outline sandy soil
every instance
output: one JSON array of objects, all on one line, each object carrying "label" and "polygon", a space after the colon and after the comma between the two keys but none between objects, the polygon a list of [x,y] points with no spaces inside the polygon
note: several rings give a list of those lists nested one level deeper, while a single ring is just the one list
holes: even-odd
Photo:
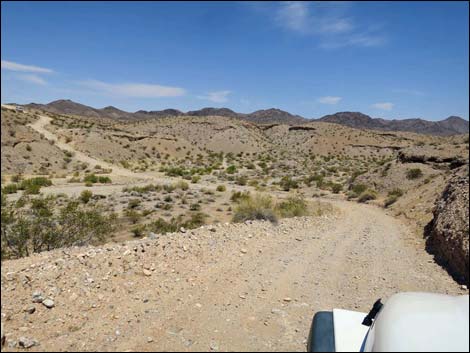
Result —
[{"label": "sandy soil", "polygon": [[[30,350],[145,351],[166,350],[175,351],[220,350],[261,351],[265,350],[294,351],[304,350],[312,315],[319,310],[331,310],[333,306],[366,312],[375,300],[402,291],[425,291],[468,295],[433,260],[416,242],[415,238],[403,224],[374,206],[329,200],[339,209],[339,214],[314,218],[284,219],[277,227],[263,221],[250,224],[229,224],[162,236],[157,238],[104,246],[58,250],[2,263],[2,317],[7,335],[7,350],[13,350],[20,336],[39,342]],[[32,297],[34,291],[41,291],[44,297],[52,298],[55,306],[49,310],[42,304],[33,304]],[[36,312],[29,314],[22,310],[33,306]]]}]

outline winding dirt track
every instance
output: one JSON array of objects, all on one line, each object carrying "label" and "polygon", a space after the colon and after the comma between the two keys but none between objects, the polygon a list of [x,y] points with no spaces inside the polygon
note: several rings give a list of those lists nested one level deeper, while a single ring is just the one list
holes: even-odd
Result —
[{"label": "winding dirt track", "polygon": [[[400,291],[427,291],[443,293],[464,294],[456,283],[436,264],[401,223],[376,207],[340,201],[332,201],[341,210],[338,215],[325,217],[285,219],[277,227],[265,222],[215,227],[215,231],[200,229],[185,233],[167,235],[155,240],[147,239],[95,248],[81,248],[49,252],[18,260],[6,261],[2,264],[2,314],[9,318],[5,323],[9,341],[17,340],[21,335],[39,340],[40,345],[31,349],[44,350],[131,351],[180,350],[303,351],[312,315],[319,310],[331,310],[333,306],[366,312],[374,301]],[[55,307],[49,310],[40,304],[32,304],[32,294],[37,289],[55,300]],[[32,305],[36,307],[36,313],[26,314],[22,309]]]},{"label": "winding dirt track", "polygon": [[[375,300],[403,291],[426,291],[455,294],[466,294],[424,250],[424,244],[399,221],[373,206],[337,200],[327,200],[339,210],[338,214],[314,218],[283,219],[277,227],[265,222],[220,225],[211,230],[204,229],[119,244],[52,251],[2,263],[1,281],[2,316],[8,341],[12,344],[22,336],[36,339],[40,344],[30,350],[143,351],[199,351],[203,350],[222,351],[304,351],[312,315],[317,311],[336,307],[367,312]],[[46,116],[31,126],[57,143],[60,148],[75,151],[75,158],[111,169],[117,175],[136,178],[135,173],[93,159],[58,141],[56,137],[43,127],[49,123]],[[55,307],[49,310],[41,304],[32,304],[32,295],[35,289],[54,299]],[[34,305],[37,311],[28,315],[23,309]]]}]

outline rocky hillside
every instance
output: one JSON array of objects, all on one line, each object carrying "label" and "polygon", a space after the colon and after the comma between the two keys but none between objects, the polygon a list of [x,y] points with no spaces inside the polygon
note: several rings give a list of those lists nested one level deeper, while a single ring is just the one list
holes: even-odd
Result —
[{"label": "rocky hillside", "polygon": [[135,112],[126,112],[111,106],[100,109],[93,108],[70,100],[58,100],[44,105],[35,103],[27,104],[26,107],[46,111],[57,114],[64,114],[91,117],[108,118],[118,120],[143,120],[156,118],[180,116],[192,116],[197,117],[218,116],[238,119],[258,124],[276,124],[299,125],[313,121],[333,123],[360,129],[411,132],[431,135],[446,136],[469,133],[469,122],[459,117],[453,116],[441,121],[430,121],[419,119],[389,120],[381,119],[375,119],[367,115],[357,112],[339,112],[332,115],[328,115],[316,120],[309,119],[275,108],[260,110],[247,114],[239,113],[227,108],[214,108],[208,107],[193,111],[183,112],[176,109],[169,109],[148,111],[142,110]]},{"label": "rocky hillside", "polygon": [[428,241],[431,251],[435,253],[439,261],[448,268],[453,275],[459,280],[469,283],[469,179],[469,171],[468,164],[458,170],[451,178],[436,205],[434,211],[434,218],[428,227],[430,231]]},{"label": "rocky hillside", "polygon": [[142,120],[156,118],[178,116],[188,116],[197,117],[218,116],[239,119],[255,123],[264,124],[280,123],[287,124],[300,124],[309,121],[301,116],[291,114],[279,109],[275,109],[259,110],[249,114],[238,113],[226,108],[213,108],[209,107],[198,110],[190,111],[185,113],[176,109],[169,109],[149,111],[141,110],[133,113],[124,111],[111,106],[100,109],[93,108],[70,100],[59,100],[46,104],[39,104],[33,103],[25,105],[25,107],[50,112],[50,113],[72,115],[97,118],[108,118],[118,120]]},{"label": "rocky hillside", "polygon": [[367,115],[357,112],[340,112],[335,114],[322,117],[319,121],[334,123],[356,128],[377,130],[394,131],[406,131],[425,134],[445,136],[459,134],[464,134],[469,132],[469,122],[459,117],[453,116],[441,121],[430,121],[419,119],[387,120],[383,119],[374,119]]}]

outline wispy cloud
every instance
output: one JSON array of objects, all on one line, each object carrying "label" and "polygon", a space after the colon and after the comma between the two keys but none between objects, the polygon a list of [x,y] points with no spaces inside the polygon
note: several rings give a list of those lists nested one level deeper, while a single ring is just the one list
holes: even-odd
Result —
[{"label": "wispy cloud", "polygon": [[42,78],[37,75],[33,74],[22,74],[15,77],[19,79],[21,79],[20,80],[36,84],[41,85],[47,85],[47,82]]},{"label": "wispy cloud", "polygon": [[380,103],[376,103],[371,106],[377,109],[383,110],[390,111],[393,109],[394,105],[393,103],[388,102],[384,102]]},{"label": "wispy cloud", "polygon": [[342,2],[314,2],[291,1],[276,3],[274,18],[277,24],[285,29],[299,34],[317,36],[320,42],[319,47],[327,49],[333,49],[347,46],[370,47],[380,46],[386,43],[386,39],[380,31],[381,26],[368,26],[360,24],[349,12],[350,4]]},{"label": "wispy cloud", "polygon": [[1,69],[4,70],[23,72],[45,73],[51,73],[54,71],[53,70],[36,66],[30,65],[26,65],[13,62],[4,60],[1,60]]},{"label": "wispy cloud", "polygon": [[334,105],[338,103],[342,100],[342,97],[328,96],[324,96],[326,97],[321,97],[317,99],[318,102],[323,104]]},{"label": "wispy cloud", "polygon": [[418,90],[408,89],[395,89],[391,91],[395,92],[393,93],[398,93],[410,95],[417,96],[423,96],[426,94],[423,92]]},{"label": "wispy cloud", "polygon": [[202,99],[211,101],[217,103],[223,103],[228,101],[228,95],[232,92],[228,90],[223,90],[225,91],[216,91],[207,93],[207,95],[203,96],[198,96],[199,99]]},{"label": "wispy cloud", "polygon": [[172,97],[182,96],[186,94],[185,89],[177,87],[164,86],[155,84],[137,83],[131,83],[113,84],[95,80],[87,80],[78,82],[81,85],[95,91],[111,95],[130,97],[145,98]]}]

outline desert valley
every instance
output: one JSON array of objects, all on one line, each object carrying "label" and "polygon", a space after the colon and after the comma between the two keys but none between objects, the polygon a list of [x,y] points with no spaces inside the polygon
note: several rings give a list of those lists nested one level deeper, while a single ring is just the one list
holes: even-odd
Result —
[{"label": "desert valley", "polygon": [[185,113],[175,110],[128,113],[112,107],[96,109],[63,99],[46,105],[1,105],[2,220],[2,349],[66,350],[303,350],[313,312],[337,306],[366,312],[374,300],[402,291],[426,291],[453,294],[468,294],[468,121],[453,116],[441,122],[379,120],[357,113],[339,113],[312,121],[274,108],[243,115],[230,110],[209,108]]}]

